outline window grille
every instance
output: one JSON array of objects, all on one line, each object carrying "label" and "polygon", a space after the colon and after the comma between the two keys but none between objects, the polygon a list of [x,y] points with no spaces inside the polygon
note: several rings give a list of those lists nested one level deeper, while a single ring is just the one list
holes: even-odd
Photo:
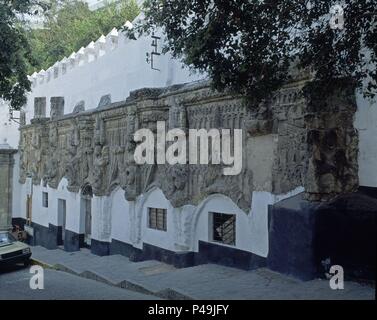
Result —
[{"label": "window grille", "polygon": [[167,231],[167,210],[165,209],[152,208],[148,208],[148,226],[149,228],[158,230],[163,231]]},{"label": "window grille", "polygon": [[213,213],[213,241],[220,242],[224,244],[231,245],[235,245],[236,241],[236,216],[231,214]]}]

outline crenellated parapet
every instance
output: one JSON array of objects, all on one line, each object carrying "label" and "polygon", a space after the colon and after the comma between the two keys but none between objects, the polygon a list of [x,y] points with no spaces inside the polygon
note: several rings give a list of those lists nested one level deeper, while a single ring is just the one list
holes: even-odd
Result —
[{"label": "crenellated parapet", "polygon": [[[38,72],[34,72],[31,76],[28,77],[32,85],[32,89],[36,87],[59,78],[70,72],[72,69],[81,67],[94,61],[117,49],[120,39],[127,40],[127,36],[121,29],[113,28],[106,36],[102,35],[95,41],[90,42],[86,47],[82,47],[77,51],[57,62],[46,70],[43,69]],[[125,25],[129,27],[133,25],[127,21]]]},{"label": "crenellated parapet", "polygon": [[[63,176],[69,181],[68,189],[72,192],[79,192],[84,185],[91,185],[96,196],[107,196],[118,186],[124,188],[126,200],[132,201],[155,185],[159,187],[175,207],[198,203],[211,194],[223,194],[229,197],[246,212],[249,212],[253,191],[266,191],[275,194],[282,194],[301,186],[305,187],[308,198],[312,200],[326,200],[334,195],[354,190],[358,186],[357,173],[357,133],[351,124],[355,108],[353,99],[327,98],[328,109],[315,110],[300,93],[305,81],[301,80],[286,85],[269,100],[253,108],[243,97],[213,91],[208,82],[204,82],[163,88],[143,89],[132,92],[127,101],[101,105],[95,109],[66,115],[56,114],[51,118],[38,117],[29,125],[21,127],[20,155],[20,182],[25,183],[26,176],[32,176],[34,184],[47,183],[52,188],[57,188]],[[191,129],[242,129],[242,170],[238,175],[223,175],[224,164],[201,165],[197,164],[151,164],[139,165],[135,162],[134,153],[138,145],[134,140],[134,134],[139,129],[149,129],[156,134],[158,120],[166,122],[166,130],[178,128],[186,133]],[[56,106],[62,102],[57,98]]]}]

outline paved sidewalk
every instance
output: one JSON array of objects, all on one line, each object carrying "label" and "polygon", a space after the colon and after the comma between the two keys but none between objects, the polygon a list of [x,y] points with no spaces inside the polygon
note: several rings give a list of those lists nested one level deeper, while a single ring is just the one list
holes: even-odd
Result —
[{"label": "paved sidewalk", "polygon": [[114,286],[110,286],[100,282],[94,281],[64,272],[57,271],[49,269],[45,269],[44,276],[44,290],[32,290],[30,287],[30,280],[33,275],[30,273],[30,269],[25,267],[17,268],[13,266],[6,270],[0,268],[0,300],[155,300],[156,296],[148,295],[133,291],[120,288]]},{"label": "paved sidewalk", "polygon": [[100,257],[92,254],[86,248],[78,252],[69,253],[60,249],[50,250],[38,246],[32,247],[33,259],[54,268],[87,278],[103,282],[111,285],[157,296],[162,298],[173,299],[193,299],[197,300],[210,299],[228,300],[233,299],[363,299],[375,299],[375,291],[372,287],[353,282],[346,282],[344,290],[331,290],[328,281],[319,279],[305,282],[277,273],[265,268],[252,271],[247,271],[211,264],[202,265],[189,268],[177,269],[172,266],[154,260],[139,262],[131,262],[128,258],[118,255]]}]

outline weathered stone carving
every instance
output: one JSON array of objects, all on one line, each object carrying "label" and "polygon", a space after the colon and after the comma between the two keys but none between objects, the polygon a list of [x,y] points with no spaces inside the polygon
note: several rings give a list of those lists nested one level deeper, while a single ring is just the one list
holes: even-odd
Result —
[{"label": "weathered stone carving", "polygon": [[50,102],[51,107],[50,112],[50,116],[51,120],[55,120],[55,119],[64,115],[64,97],[51,97]]},{"label": "weathered stone carving", "polygon": [[67,163],[65,171],[65,174],[68,181],[68,190],[71,191],[76,192],[80,189],[79,182],[79,170],[81,158],[81,152],[79,147],[80,141],[80,134],[78,126],[78,119],[71,119],[71,131],[68,136],[67,147]]},{"label": "weathered stone carving", "polygon": [[271,134],[273,127],[273,120],[271,107],[270,102],[264,102],[259,105],[258,110],[254,113],[252,113],[250,118],[245,120],[245,125],[247,133],[251,136],[257,136]]},{"label": "weathered stone carving", "polygon": [[109,148],[106,146],[102,147],[98,144],[95,148],[94,155],[93,181],[92,185],[93,187],[93,192],[99,194],[103,193],[105,191],[103,191],[106,186],[106,169],[109,163]]},{"label": "weathered stone carving", "polygon": [[90,173],[93,166],[93,121],[89,116],[84,118],[79,118],[80,140],[80,148],[82,153],[80,167],[80,180],[84,183],[90,183],[91,181]]},{"label": "weathered stone carving", "polygon": [[34,118],[36,119],[41,118],[45,118],[46,116],[46,97],[38,97],[34,98]]},{"label": "weathered stone carving", "polygon": [[187,127],[187,112],[185,107],[180,100],[173,96],[167,99],[167,103],[169,106],[169,124],[168,128],[171,129],[178,128],[182,129],[186,129]]},{"label": "weathered stone carving", "polygon": [[185,204],[187,200],[188,192],[187,194],[188,187],[187,189],[189,174],[189,170],[187,165],[174,165],[172,166],[166,165],[163,173],[166,178],[161,177],[160,182],[161,180],[161,188],[164,192],[165,196],[169,199],[174,207],[179,207]]},{"label": "weathered stone carving", "polygon": [[136,113],[134,110],[130,110],[127,116],[126,127],[126,144],[124,156],[124,160],[121,164],[121,172],[124,172],[122,179],[122,186],[125,191],[125,196],[127,200],[131,201],[135,200],[138,194],[139,190],[138,171],[138,167],[134,159],[134,153],[136,148],[136,144],[133,139],[133,134],[138,128],[138,121]]},{"label": "weathered stone carving", "polygon": [[22,126],[26,125],[26,114],[24,110],[21,110],[20,113],[20,126]]},{"label": "weathered stone carving", "polygon": [[353,126],[353,121],[356,110],[356,105],[354,93],[354,88],[350,85],[348,89],[342,92],[338,92],[333,96],[326,99],[317,99],[312,101],[308,106],[308,112],[305,118],[305,122],[307,130],[308,165],[306,174],[305,187],[307,191],[307,198],[310,200],[328,200],[338,194],[353,192],[358,188],[358,136],[357,132]]},{"label": "weathered stone carving", "polygon": [[110,105],[111,103],[111,95],[110,94],[102,96],[100,100],[97,108],[99,108],[97,109],[103,108]]},{"label": "weathered stone carving", "polygon": [[32,149],[33,150],[31,156],[32,156],[31,169],[31,173],[33,180],[33,184],[39,184],[41,176],[40,173],[42,169],[42,154],[41,135],[40,128],[36,128],[38,129],[33,132],[31,143]]},{"label": "weathered stone carving", "polygon": [[[325,99],[310,105],[299,93],[304,81],[289,83],[276,94],[273,99],[253,108],[241,97],[212,91],[208,83],[175,86],[163,89],[145,89],[134,91],[126,101],[108,106],[109,100],[101,105],[109,107],[81,113],[75,113],[56,120],[36,119],[29,125],[21,127],[20,150],[20,181],[24,182],[27,176],[33,176],[33,183],[40,183],[41,179],[46,179],[52,188],[56,188],[63,177],[67,177],[69,190],[76,192],[84,185],[91,185],[96,196],[108,195],[118,186],[124,189],[126,200],[133,201],[153,186],[160,187],[173,206],[180,207],[186,204],[197,204],[210,194],[220,193],[229,197],[242,209],[249,213],[253,190],[264,190],[279,194],[285,193],[300,186],[304,186],[309,199],[316,200],[327,199],[337,194],[353,190],[357,185],[357,134],[353,127],[354,100],[343,97]],[[136,165],[134,158],[136,144],[133,139],[134,133],[140,128],[148,128],[156,132],[156,121],[167,121],[167,129],[180,128],[186,133],[191,129],[207,129],[216,128],[243,129],[243,168],[238,176],[223,176],[223,165]],[[253,146],[262,146],[265,140],[272,145],[263,146],[263,150],[254,150]],[[248,166],[249,158],[254,159],[259,162],[254,166]],[[267,172],[266,177],[261,179],[258,171]],[[254,157],[261,151],[265,152],[266,156]],[[324,100],[327,107],[318,108]]]},{"label": "weathered stone carving", "polygon": [[19,169],[20,169],[19,174],[19,183],[23,184],[26,182],[27,174],[27,167],[28,161],[27,157],[28,153],[26,150],[27,136],[26,132],[22,132],[20,135],[19,148],[19,164],[20,162]]},{"label": "weathered stone carving", "polygon": [[49,133],[49,156],[47,160],[47,165],[45,178],[51,187],[57,188],[59,181],[59,172],[60,156],[58,148],[58,130],[56,122],[51,122]]},{"label": "weathered stone carving", "polygon": [[76,104],[74,108],[72,113],[75,114],[77,114],[85,111],[85,101],[82,100]]}]

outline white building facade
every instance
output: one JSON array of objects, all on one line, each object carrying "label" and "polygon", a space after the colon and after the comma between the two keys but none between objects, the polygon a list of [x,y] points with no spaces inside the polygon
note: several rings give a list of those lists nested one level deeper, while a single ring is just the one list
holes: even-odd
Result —
[{"label": "white building facade", "polygon": [[[344,128],[333,128],[337,136],[336,148],[347,156],[348,181],[330,172],[320,173],[314,150],[325,150],[321,143],[306,141],[313,130],[322,133],[313,122],[305,118],[305,102],[296,94],[306,79],[298,79],[285,87],[268,108],[273,115],[271,121],[262,109],[255,113],[248,109],[240,98],[212,92],[202,74],[192,73],[168,54],[154,56],[154,70],[146,60],[146,54],[153,51],[150,36],[133,41],[114,28],[110,33],[54,65],[31,76],[32,87],[27,104],[20,114],[21,130],[2,113],[0,136],[15,148],[20,148],[14,168],[12,216],[14,224],[29,225],[31,243],[52,248],[63,246],[65,250],[74,251],[86,246],[98,255],[123,254],[134,260],[157,259],[182,267],[211,262],[249,269],[276,263],[277,238],[271,225],[278,226],[277,215],[283,212],[301,212],[299,208],[315,208],[319,200],[328,201],[334,195],[355,192],[360,186],[373,193],[377,187],[377,106],[358,95],[350,109],[339,113],[348,115],[354,109],[354,114]],[[138,167],[132,162],[133,152],[131,140],[136,128],[155,128],[154,124],[158,119],[180,128],[226,128],[243,130],[243,169],[240,175],[228,179],[219,175],[216,168],[184,168]],[[313,277],[312,266],[298,266],[292,262],[284,271],[305,278]],[[332,163],[336,157],[326,149],[322,161]],[[279,206],[287,199],[296,199],[282,210]],[[340,109],[336,105],[329,116],[337,117]],[[286,223],[296,226],[302,220],[293,218]],[[160,49],[164,35],[158,34],[157,45]],[[293,260],[303,252],[290,252]],[[357,129],[358,139],[348,132]],[[312,249],[303,247],[305,254]]]}]

